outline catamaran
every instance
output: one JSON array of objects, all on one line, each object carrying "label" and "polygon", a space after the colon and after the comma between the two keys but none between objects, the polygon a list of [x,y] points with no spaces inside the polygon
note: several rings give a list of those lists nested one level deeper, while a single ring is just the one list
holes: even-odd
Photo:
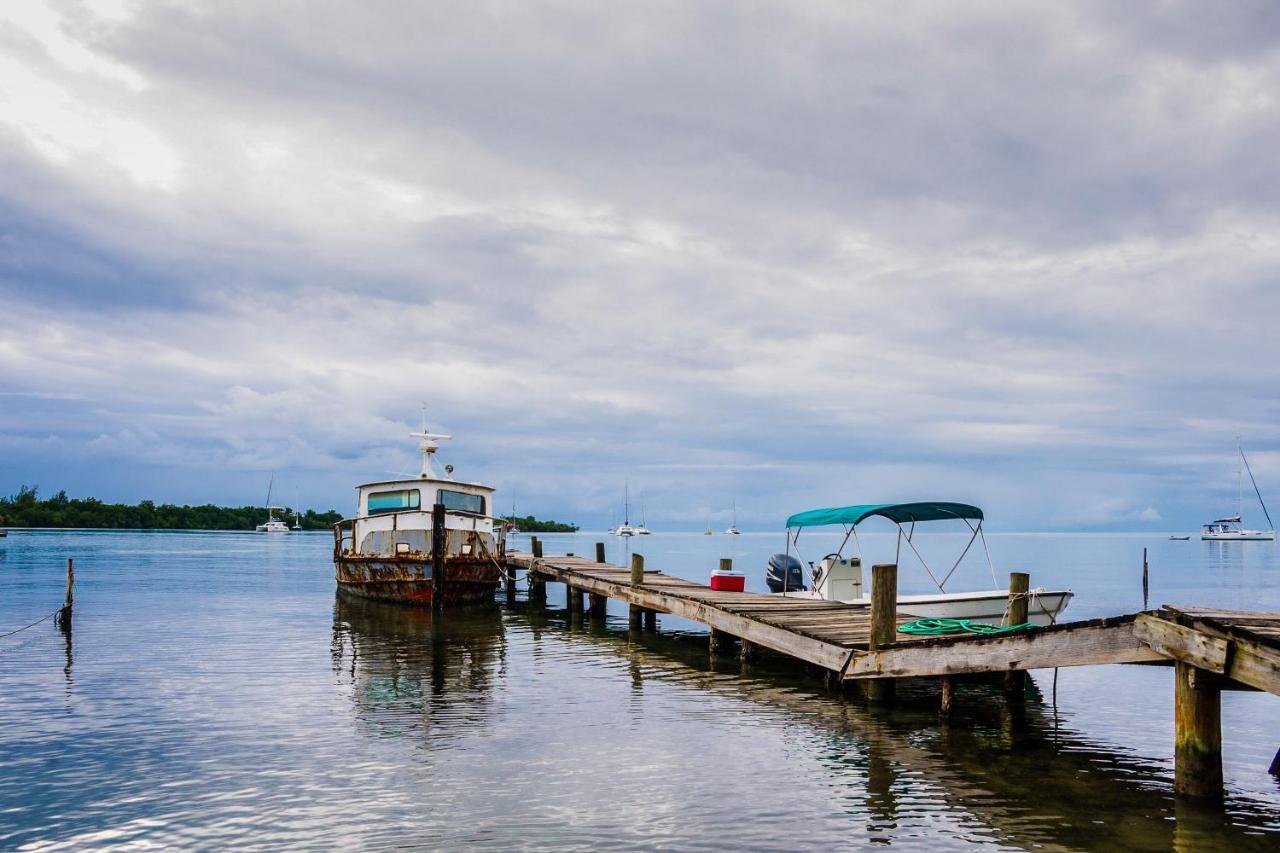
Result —
[{"label": "catamaran", "polygon": [[283,507],[270,506],[270,503],[274,480],[274,473],[270,478],[266,503],[267,517],[265,522],[254,527],[256,532],[273,534],[284,533],[290,533],[288,522],[277,518],[273,515],[275,510],[285,511]]},{"label": "catamaran", "polygon": [[617,536],[624,536],[628,537],[636,535],[636,530],[629,522],[629,494],[627,485],[624,481],[624,520],[622,524],[610,530],[610,533]]},{"label": "catamaran", "polygon": [[725,534],[730,535],[739,535],[742,533],[736,524],[736,500],[733,505],[733,513],[731,525],[724,531]]},{"label": "catamaran", "polygon": [[1232,516],[1217,519],[1202,526],[1201,540],[1224,541],[1273,541],[1275,537],[1275,529],[1241,445],[1238,443],[1237,448],[1245,469],[1248,473],[1257,498],[1270,527],[1268,530],[1254,530],[1244,528],[1242,518],[1242,470],[1237,468],[1237,512]]},{"label": "catamaran", "polygon": [[497,550],[491,510],[493,487],[454,480],[452,466],[446,466],[443,475],[435,471],[432,460],[440,442],[452,436],[428,432],[424,415],[423,429],[409,436],[420,439],[422,466],[419,477],[357,485],[357,511],[355,516],[334,525],[334,556],[336,580],[339,591],[361,597],[428,605],[433,600],[432,517],[435,503],[444,506],[444,601],[445,605],[491,603],[503,571],[496,560]]},{"label": "catamaran", "polygon": [[[856,530],[858,524],[873,516],[889,519],[898,527],[897,557],[905,542],[938,588],[939,594],[899,595],[897,604],[899,614],[920,618],[954,618],[995,625],[1007,622],[1009,593],[1005,588],[960,593],[947,590],[946,585],[976,540],[981,540],[994,585],[998,585],[982,528],[984,512],[976,506],[945,501],[895,504],[870,504],[812,510],[792,515],[787,521],[787,551],[770,558],[765,579],[772,593],[790,597],[809,598],[870,606],[870,593],[864,594],[861,549]],[[918,521],[961,520],[972,534],[952,567],[939,580],[913,542]],[[808,579],[798,556],[801,532],[808,527],[841,526],[846,533],[838,550],[824,556],[816,565],[811,561]],[[1038,588],[1028,591],[1029,622],[1041,626],[1054,623],[1073,597],[1072,591]],[[842,553],[852,539],[859,554],[847,557]]]}]

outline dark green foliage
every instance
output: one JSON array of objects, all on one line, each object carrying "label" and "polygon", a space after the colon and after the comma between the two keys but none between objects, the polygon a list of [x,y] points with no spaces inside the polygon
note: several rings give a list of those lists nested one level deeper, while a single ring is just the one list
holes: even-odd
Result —
[{"label": "dark green foliage", "polygon": [[511,516],[504,517],[504,521],[513,523],[523,532],[575,532],[579,529],[577,525],[549,521],[539,520],[530,515],[525,517]]},{"label": "dark green foliage", "polygon": [[[22,486],[16,495],[0,498],[0,527],[15,527],[220,530],[252,530],[265,520],[265,511],[260,507],[177,506],[170,504],[157,505],[148,499],[136,505],[108,504],[94,498],[70,499],[63,490],[47,500],[39,500],[36,487]],[[343,516],[334,510],[322,513],[308,510],[300,517],[303,530],[327,530]],[[280,517],[292,526],[294,519],[293,512],[290,508]]]}]

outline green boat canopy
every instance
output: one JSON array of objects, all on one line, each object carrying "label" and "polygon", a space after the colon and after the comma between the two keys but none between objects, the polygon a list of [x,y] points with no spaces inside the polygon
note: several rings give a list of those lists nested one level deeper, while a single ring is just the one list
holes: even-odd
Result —
[{"label": "green boat canopy", "polygon": [[980,521],[984,518],[982,510],[975,506],[960,503],[940,502],[918,502],[898,504],[871,504],[832,508],[816,509],[792,515],[787,521],[787,528],[844,524],[856,525],[870,516],[882,516],[898,524],[959,518]]}]

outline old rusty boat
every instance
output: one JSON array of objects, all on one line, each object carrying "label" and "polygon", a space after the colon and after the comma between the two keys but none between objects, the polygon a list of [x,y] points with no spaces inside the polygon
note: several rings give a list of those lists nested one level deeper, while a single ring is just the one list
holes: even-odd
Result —
[{"label": "old rusty boat", "polygon": [[[495,534],[492,510],[493,487],[453,479],[451,465],[438,475],[432,463],[439,441],[452,437],[427,431],[425,421],[421,432],[409,434],[420,440],[419,449],[423,457],[421,474],[415,478],[373,482],[357,486],[357,510],[355,516],[334,525],[334,558],[337,587],[343,593],[364,598],[430,606],[438,601],[446,607],[491,603],[502,575],[499,550],[502,533]],[[437,564],[443,567],[439,580],[436,575]]]}]

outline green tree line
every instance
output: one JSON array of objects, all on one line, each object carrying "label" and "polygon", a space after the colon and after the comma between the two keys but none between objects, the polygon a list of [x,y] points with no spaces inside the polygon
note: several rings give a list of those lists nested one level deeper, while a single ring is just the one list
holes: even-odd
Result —
[{"label": "green tree line", "polygon": [[[0,498],[0,527],[223,530],[252,530],[266,518],[262,507],[221,507],[207,504],[198,506],[159,504],[146,500],[134,505],[105,503],[95,498],[70,499],[63,490],[45,500],[39,500],[37,487],[22,486],[15,495]],[[301,527],[305,530],[326,530],[343,517],[334,510],[320,513],[308,510],[301,515]],[[292,527],[294,520],[293,511],[287,508],[283,517]]]},{"label": "green tree line", "polygon": [[522,532],[576,532],[580,529],[577,525],[537,519],[532,515],[521,517],[510,515],[502,519],[509,523],[513,523]]}]

